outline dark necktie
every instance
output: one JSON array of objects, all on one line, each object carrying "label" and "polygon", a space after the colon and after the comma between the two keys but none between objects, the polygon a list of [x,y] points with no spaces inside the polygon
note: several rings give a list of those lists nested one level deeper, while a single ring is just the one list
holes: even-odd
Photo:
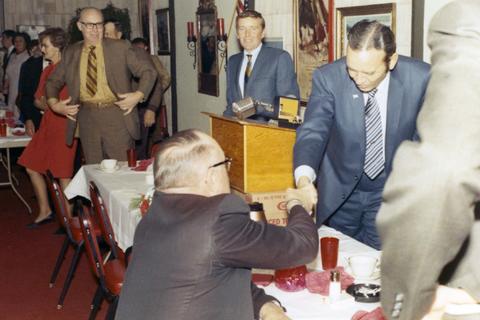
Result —
[{"label": "dark necktie", "polygon": [[252,72],[252,61],[251,63],[252,56],[251,54],[247,54],[247,60],[248,58],[247,65],[245,70],[244,81],[244,92],[246,91],[246,87],[250,76]]},{"label": "dark necktie", "polygon": [[90,46],[89,48],[90,50],[88,55],[87,72],[86,86],[87,92],[91,97],[95,96],[95,95],[97,91],[97,61],[95,51],[95,46]]},{"label": "dark necktie", "polygon": [[377,90],[376,88],[368,93],[368,99],[365,108],[365,117],[366,139],[366,150],[364,166],[364,172],[370,179],[374,179],[383,171],[385,163],[383,149],[383,141],[382,126],[379,107],[375,97]]}]

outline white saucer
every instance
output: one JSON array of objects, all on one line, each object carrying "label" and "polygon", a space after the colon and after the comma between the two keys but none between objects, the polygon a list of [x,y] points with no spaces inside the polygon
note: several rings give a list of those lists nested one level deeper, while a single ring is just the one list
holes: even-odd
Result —
[{"label": "white saucer", "polygon": [[103,172],[108,173],[113,173],[119,170],[120,169],[119,165],[117,165],[113,168],[111,169],[103,168],[100,164],[97,169]]},{"label": "white saucer", "polygon": [[380,270],[375,270],[371,277],[357,277],[355,276],[350,268],[351,267],[348,267],[344,270],[354,278],[354,282],[355,284],[360,283],[366,284],[367,283],[377,283],[380,278],[381,274],[380,275]]}]

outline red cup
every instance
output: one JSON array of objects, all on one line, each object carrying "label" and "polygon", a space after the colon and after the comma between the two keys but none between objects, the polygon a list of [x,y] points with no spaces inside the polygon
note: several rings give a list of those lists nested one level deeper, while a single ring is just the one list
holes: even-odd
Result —
[{"label": "red cup", "polygon": [[337,266],[338,258],[339,239],[335,237],[324,237],[320,239],[321,245],[321,250],[322,268],[325,270],[332,269]]},{"label": "red cup", "polygon": [[6,137],[7,133],[7,125],[4,119],[1,119],[0,122],[0,137]]},{"label": "red cup", "polygon": [[136,152],[134,148],[131,148],[127,150],[127,154],[128,166],[131,167],[136,167],[136,163],[137,159]]}]

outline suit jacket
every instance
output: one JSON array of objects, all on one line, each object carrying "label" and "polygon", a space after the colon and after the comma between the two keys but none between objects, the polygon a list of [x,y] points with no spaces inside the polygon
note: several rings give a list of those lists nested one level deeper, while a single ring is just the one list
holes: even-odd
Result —
[{"label": "suit jacket", "polygon": [[[480,92],[477,87],[480,82],[480,23],[478,19],[480,12],[479,1],[462,0],[452,2],[439,11],[431,21],[428,40],[432,50],[432,72],[425,100],[417,122],[420,142],[406,142],[400,146],[394,160],[394,168],[385,186],[383,203],[377,217],[377,223],[383,247],[381,266],[382,276],[382,305],[389,319],[419,320],[430,309],[438,283],[446,283],[450,286],[463,288],[480,302],[480,210],[473,211],[480,192]],[[479,313],[468,319],[480,319]],[[458,316],[448,319],[463,319]]]},{"label": "suit jacket", "polygon": [[37,130],[39,128],[42,115],[39,110],[34,104],[34,96],[38,86],[43,67],[43,57],[36,57],[32,56],[27,61],[22,64],[20,71],[19,86],[17,100],[17,106],[20,108],[21,112],[24,116],[24,120],[32,120]]},{"label": "suit jacket", "polygon": [[[125,40],[103,39],[102,41],[107,81],[110,88],[115,95],[125,93],[132,92],[132,77],[139,78],[138,90],[144,94],[144,97],[148,97],[155,83],[157,77],[157,73],[147,52],[138,48],[132,47],[130,43]],[[73,98],[70,104],[80,104],[80,78],[79,71],[80,59],[83,46],[83,40],[65,48],[61,61],[47,81],[46,90],[46,99],[57,98],[62,87],[66,84],[69,89],[70,96]],[[137,112],[132,112],[124,117],[126,127],[133,139],[140,139],[139,121]],[[69,146],[73,140],[76,125],[76,121],[68,120],[66,141]]]},{"label": "suit jacket", "polygon": [[[317,186],[319,193],[317,208],[317,224],[323,223],[347,198],[355,188],[363,172],[365,156],[365,105],[362,93],[348,75],[344,58],[316,69],[313,76],[313,88],[308,104],[303,125],[298,129],[294,149],[294,168],[305,164],[317,172]],[[388,176],[392,167],[391,163],[396,149],[402,141],[414,138],[416,131],[415,122],[422,103],[426,86],[428,81],[429,64],[400,56],[396,67],[391,71],[387,105],[387,116],[385,150],[385,169]]]},{"label": "suit jacket", "polygon": [[[299,89],[293,63],[291,57],[286,51],[263,45],[256,60],[246,88],[244,97],[249,97],[270,104],[274,104],[276,96],[283,96],[292,95],[299,98]],[[227,107],[223,114],[226,116],[234,116],[232,109],[232,103],[236,102],[243,99],[238,81],[243,60],[244,54],[245,53],[241,52],[230,57],[228,61],[227,74]],[[262,109],[257,111],[257,115],[269,118],[275,117],[272,112],[268,112]]]},{"label": "suit jacket", "polygon": [[[318,251],[318,233],[312,219],[301,206],[296,206],[292,209],[287,227],[281,227],[264,223],[257,223],[250,220],[248,205],[238,196],[227,194],[210,197],[188,194],[168,194],[156,192],[150,210],[140,222],[135,232],[132,261],[129,265],[123,285],[116,316],[117,320],[138,318],[140,314],[142,319],[185,319],[208,320],[223,319],[252,320],[254,316],[254,306],[252,302],[251,277],[251,268],[285,268],[304,264],[314,259]],[[258,315],[261,304],[256,300],[255,311]]]}]

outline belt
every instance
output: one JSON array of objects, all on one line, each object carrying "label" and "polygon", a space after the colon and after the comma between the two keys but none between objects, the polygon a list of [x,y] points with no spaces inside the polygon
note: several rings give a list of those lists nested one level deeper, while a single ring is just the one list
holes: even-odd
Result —
[{"label": "belt", "polygon": [[81,102],[81,105],[86,107],[97,108],[105,108],[115,106],[114,101],[110,101],[112,102]]}]

